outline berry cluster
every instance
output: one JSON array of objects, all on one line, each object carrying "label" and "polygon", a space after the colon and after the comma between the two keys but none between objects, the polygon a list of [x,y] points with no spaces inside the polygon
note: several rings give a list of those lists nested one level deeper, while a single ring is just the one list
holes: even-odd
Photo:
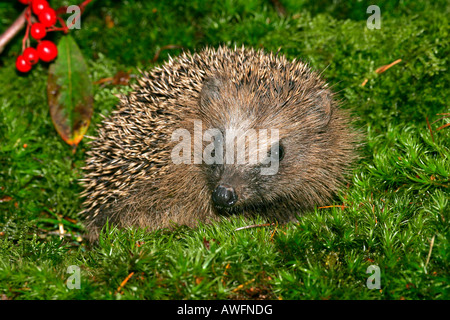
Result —
[{"label": "berry cluster", "polygon": [[[23,44],[23,53],[16,58],[16,67],[18,71],[26,73],[31,70],[32,66],[40,60],[45,62],[49,62],[55,59],[58,53],[56,45],[51,40],[42,40],[46,35],[48,31],[53,31],[57,30],[54,26],[58,18],[54,9],[50,7],[48,1],[44,0],[17,0],[20,2],[28,6],[25,15],[27,22],[27,29]],[[31,37],[38,41],[36,49],[29,46],[25,48],[25,43],[30,32]],[[31,12],[37,17],[38,21],[33,23],[31,21]]]}]

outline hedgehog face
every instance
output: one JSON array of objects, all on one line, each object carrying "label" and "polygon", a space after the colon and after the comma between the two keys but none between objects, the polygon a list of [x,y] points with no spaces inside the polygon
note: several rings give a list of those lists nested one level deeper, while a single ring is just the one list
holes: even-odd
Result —
[{"label": "hedgehog face", "polygon": [[[285,154],[284,147],[280,142],[275,142],[266,154],[260,150],[262,149],[254,150],[246,144],[247,156],[243,159],[238,159],[236,150],[235,157],[236,163],[215,163],[211,165],[206,165],[205,168],[211,189],[211,198],[215,206],[219,208],[236,208],[250,206],[256,206],[260,204],[269,202],[276,194],[276,188],[280,175],[279,170]],[[262,160],[255,163],[251,163],[251,158],[258,159]],[[226,162],[226,150],[224,159]]]},{"label": "hedgehog face", "polygon": [[[199,110],[201,119],[207,126],[204,156],[212,155],[204,163],[204,169],[214,206],[221,209],[238,212],[240,208],[264,206],[282,199],[288,199],[300,202],[309,195],[300,194],[301,190],[309,189],[312,193],[320,189],[322,184],[319,180],[314,181],[314,177],[333,169],[326,162],[326,157],[321,158],[315,153],[318,149],[325,155],[329,152],[324,142],[329,142],[333,139],[325,128],[329,125],[332,114],[331,97],[326,89],[315,90],[313,94],[294,90],[293,80],[285,77],[278,78],[275,74],[271,82],[260,82],[256,79],[251,79],[247,82],[236,83],[219,76],[209,78],[205,81],[200,95]],[[314,164],[317,171],[311,170]]]},{"label": "hedgehog face", "polygon": [[[211,193],[211,200],[215,207],[228,210],[232,208],[234,212],[240,208],[265,204],[275,199],[280,192],[277,187],[283,178],[284,159],[293,157],[286,155],[285,146],[279,138],[279,129],[257,129],[247,128],[240,131],[235,128],[219,129],[209,129],[204,132],[202,169]],[[241,120],[241,124],[246,122]]]},{"label": "hedgehog face", "polygon": [[[236,153],[235,158],[236,163],[226,163],[226,151],[224,151],[224,163],[203,164],[211,194],[211,199],[214,205],[219,208],[236,208],[248,206],[255,206],[261,203],[267,203],[274,195],[273,188],[275,188],[279,179],[279,168],[284,156],[284,147],[277,142],[267,153],[260,162],[252,163],[249,162],[251,157],[257,158],[260,153],[260,149],[253,153],[248,153],[244,162],[240,163]],[[213,151],[213,155],[217,156],[216,151]],[[247,145],[247,151],[252,151]]]}]

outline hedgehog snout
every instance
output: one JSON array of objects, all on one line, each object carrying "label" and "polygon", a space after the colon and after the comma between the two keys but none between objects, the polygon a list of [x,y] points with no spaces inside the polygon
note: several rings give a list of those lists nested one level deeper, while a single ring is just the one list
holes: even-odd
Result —
[{"label": "hedgehog snout", "polygon": [[212,194],[212,199],[215,204],[219,206],[226,207],[231,207],[237,202],[238,198],[238,197],[233,187],[227,184],[221,184],[216,187]]}]

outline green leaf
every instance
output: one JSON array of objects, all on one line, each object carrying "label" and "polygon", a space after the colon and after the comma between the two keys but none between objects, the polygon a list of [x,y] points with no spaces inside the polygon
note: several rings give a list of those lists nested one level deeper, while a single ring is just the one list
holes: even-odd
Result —
[{"label": "green leaf", "polygon": [[51,117],[57,131],[65,142],[74,147],[74,152],[76,147],[83,137],[89,126],[93,110],[93,89],[91,81],[89,77],[87,65],[81,52],[75,41],[70,35],[66,35],[60,41],[58,45],[58,56],[55,62],[50,66],[47,87],[48,105],[49,103]]}]

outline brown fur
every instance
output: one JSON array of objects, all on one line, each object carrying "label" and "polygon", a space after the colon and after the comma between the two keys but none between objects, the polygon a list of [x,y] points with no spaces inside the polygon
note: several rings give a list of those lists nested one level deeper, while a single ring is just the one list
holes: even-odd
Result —
[{"label": "brown fur", "polygon": [[[118,227],[138,226],[153,230],[170,226],[174,223],[196,226],[199,221],[208,223],[230,214],[241,214],[248,217],[258,215],[283,222],[293,220],[300,214],[318,205],[327,205],[343,182],[345,174],[355,157],[355,132],[349,128],[349,116],[338,105],[326,83],[303,63],[298,61],[289,61],[284,57],[244,48],[230,49],[223,47],[217,49],[206,49],[198,54],[184,54],[143,75],[130,95],[121,97],[119,107],[102,124],[89,152],[84,177],[85,214],[91,239],[95,239],[107,219]],[[193,120],[202,120],[203,130],[211,128],[225,129],[240,127],[244,133],[254,129],[279,129],[281,141],[285,150],[285,157],[279,164],[278,174],[269,176],[260,175],[259,165],[241,164],[208,165],[204,164],[173,164],[170,153],[176,143],[171,141],[173,130],[183,128],[194,134]],[[233,184],[239,199],[232,208],[222,209],[215,206],[211,199],[212,192],[219,183]]]}]

